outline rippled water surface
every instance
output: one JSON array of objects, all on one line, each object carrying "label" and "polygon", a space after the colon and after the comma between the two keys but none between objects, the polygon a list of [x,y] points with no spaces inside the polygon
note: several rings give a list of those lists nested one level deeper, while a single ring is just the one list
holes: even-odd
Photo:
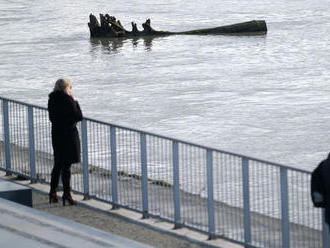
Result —
[{"label": "rippled water surface", "polygon": [[[0,5],[0,25],[2,32],[0,39],[0,95],[44,106],[47,102],[47,95],[51,90],[56,79],[64,75],[73,81],[74,93],[79,100],[86,116],[110,122],[166,135],[234,152],[311,170],[330,150],[330,98],[329,94],[330,42],[330,4],[328,0],[276,1],[270,3],[260,0],[225,0],[219,4],[209,0],[184,1],[162,0],[130,1],[126,0],[113,2],[105,1],[18,1],[1,0]],[[152,26],[159,30],[179,31],[224,25],[256,19],[265,19],[269,28],[266,36],[173,36],[150,39],[90,40],[87,23],[89,14],[109,13],[116,16],[128,30],[132,21],[138,22],[139,29],[146,18],[151,18]]]}]

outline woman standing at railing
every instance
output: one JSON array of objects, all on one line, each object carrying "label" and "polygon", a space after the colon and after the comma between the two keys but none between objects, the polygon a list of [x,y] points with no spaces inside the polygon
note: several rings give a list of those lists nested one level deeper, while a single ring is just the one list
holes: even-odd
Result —
[{"label": "woman standing at railing", "polygon": [[62,201],[64,207],[67,200],[70,205],[77,204],[72,198],[70,191],[71,164],[80,162],[80,141],[78,131],[76,126],[77,122],[82,120],[82,113],[79,104],[75,99],[71,92],[72,85],[68,79],[61,78],[56,81],[54,89],[49,95],[48,106],[49,118],[52,124],[52,143],[54,154],[54,166],[51,175],[51,186],[49,196],[49,203],[57,203],[58,199],[56,191],[58,186],[60,174],[62,175],[63,191]]}]

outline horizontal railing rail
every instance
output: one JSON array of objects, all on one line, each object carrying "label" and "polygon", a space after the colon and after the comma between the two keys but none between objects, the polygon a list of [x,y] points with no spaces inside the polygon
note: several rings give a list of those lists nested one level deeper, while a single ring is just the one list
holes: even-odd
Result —
[{"label": "horizontal railing rail", "polygon": [[[320,209],[315,209],[310,200],[310,171],[292,167],[255,158],[153,133],[88,118],[84,118],[79,127],[82,146],[82,163],[72,165],[72,189],[84,195],[86,200],[92,197],[111,204],[113,208],[123,207],[139,212],[146,218],[153,216],[173,223],[175,228],[186,227],[208,234],[211,239],[219,237],[239,243],[249,247],[329,247],[328,229]],[[1,114],[0,119],[0,168],[9,174],[13,173],[28,178],[33,182],[39,181],[49,183],[53,162],[53,153],[51,143],[51,126],[46,108],[6,98],[0,97]]]}]

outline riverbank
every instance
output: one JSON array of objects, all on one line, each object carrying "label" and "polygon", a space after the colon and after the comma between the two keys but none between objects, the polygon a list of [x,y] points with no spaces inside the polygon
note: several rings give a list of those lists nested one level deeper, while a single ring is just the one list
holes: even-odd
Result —
[{"label": "riverbank", "polygon": [[220,239],[207,241],[207,236],[184,228],[173,230],[173,225],[163,221],[154,218],[142,219],[141,214],[131,211],[123,209],[110,210],[111,205],[93,199],[86,201],[82,200],[82,195],[74,194],[74,198],[79,201],[77,206],[67,206],[63,207],[60,203],[49,205],[47,192],[50,190],[48,185],[37,183],[31,185],[29,181],[21,180],[16,180],[15,176],[5,177],[5,173],[1,171],[0,177],[26,185],[33,189],[33,208],[58,216],[65,218],[114,234],[156,247],[163,248],[173,248],[171,247],[182,248],[216,247],[229,248],[240,248],[241,246]]}]

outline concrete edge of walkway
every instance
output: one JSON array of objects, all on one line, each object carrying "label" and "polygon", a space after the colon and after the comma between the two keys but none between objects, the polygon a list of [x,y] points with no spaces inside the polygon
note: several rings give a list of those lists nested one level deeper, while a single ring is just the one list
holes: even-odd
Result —
[{"label": "concrete edge of walkway", "polygon": [[[201,246],[213,248],[243,248],[244,246],[219,238],[212,240],[208,240],[208,236],[202,233],[189,229],[185,227],[177,229],[173,229],[174,224],[152,217],[143,219],[141,213],[130,210],[123,208],[115,209],[111,209],[111,204],[100,201],[93,199],[87,200],[83,200],[83,195],[73,193],[74,198],[77,200],[79,205],[84,207],[104,213],[120,219],[126,222],[142,226],[149,229],[165,234],[173,236]],[[13,177],[9,176],[5,176],[4,172],[0,170],[0,178],[13,181],[19,184],[27,186],[36,191],[42,194],[48,195],[49,189],[49,185],[40,183],[35,183],[31,184],[30,180],[15,180],[15,176]],[[61,217],[64,219],[66,217]]]},{"label": "concrete edge of walkway", "polygon": [[[40,221],[40,225],[44,228],[55,227],[63,231],[69,230],[78,236],[85,236],[87,234],[91,236],[90,242],[102,243],[102,245],[109,245],[110,247],[145,248],[151,248],[153,247],[115,234],[109,233],[99,229],[71,220],[64,218],[66,217],[56,216],[18,203],[2,198],[0,198],[1,207],[5,207],[5,209],[12,213],[17,218],[21,217],[25,220],[32,220],[33,222],[36,220]],[[14,229],[13,231],[17,231],[23,233],[28,236],[32,234],[29,232],[23,232],[19,230]],[[31,235],[32,239],[38,238],[38,236],[32,236]],[[23,225],[23,229],[26,228],[26,224]],[[47,238],[46,241],[52,243]]]}]

